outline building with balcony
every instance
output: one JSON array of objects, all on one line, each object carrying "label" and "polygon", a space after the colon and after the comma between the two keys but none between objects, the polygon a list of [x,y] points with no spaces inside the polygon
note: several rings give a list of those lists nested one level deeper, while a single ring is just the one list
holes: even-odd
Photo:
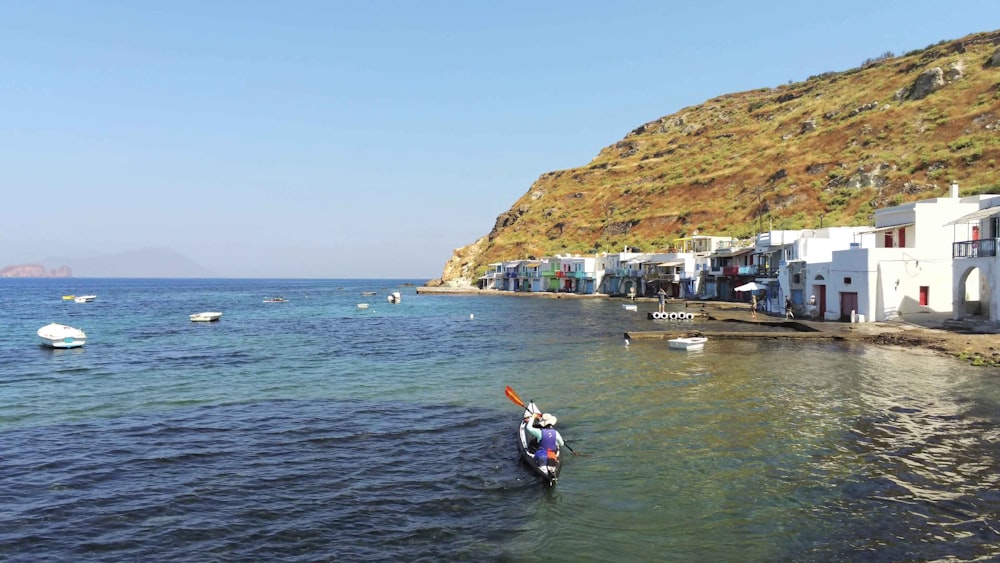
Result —
[{"label": "building with balcony", "polygon": [[860,234],[860,240],[849,249],[833,251],[828,275],[810,280],[824,311],[823,318],[833,320],[883,321],[923,312],[954,312],[953,243],[952,223],[981,209],[981,201],[996,196],[972,196],[959,199],[957,185],[953,185],[951,197],[922,200],[875,211],[875,226]]},{"label": "building with balcony", "polygon": [[559,269],[556,273],[558,284],[558,291],[571,293],[590,294],[595,294],[603,279],[604,273],[604,267],[598,272],[596,256],[562,255],[556,257],[559,262]]},{"label": "building with balcony", "polygon": [[976,318],[996,323],[1000,322],[1000,301],[997,297],[997,291],[1000,287],[1000,266],[997,249],[1000,238],[1000,195],[980,195],[978,203],[979,209],[949,222],[948,226],[952,227],[952,300],[953,304],[952,319],[959,320]]},{"label": "building with balcony", "polygon": [[629,295],[631,290],[633,294],[638,294],[638,269],[630,268],[630,261],[642,256],[641,253],[627,251],[619,253],[610,253],[601,255],[597,268],[604,267],[604,272],[601,283],[598,287],[598,292],[614,296],[622,296]]},{"label": "building with balcony", "polygon": [[488,264],[485,274],[478,279],[478,289],[491,289],[495,290],[500,289],[504,275],[504,266],[502,262]]}]

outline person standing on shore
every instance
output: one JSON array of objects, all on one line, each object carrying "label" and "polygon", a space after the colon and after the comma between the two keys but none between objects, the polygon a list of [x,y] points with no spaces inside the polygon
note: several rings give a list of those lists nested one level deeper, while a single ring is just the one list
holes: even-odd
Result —
[{"label": "person standing on shore", "polygon": [[793,307],[793,303],[789,296],[786,296],[785,303],[785,307],[786,319],[794,318]]},{"label": "person standing on shore", "polygon": [[666,293],[661,285],[657,293],[659,308],[659,312],[661,313],[665,312],[665,303]]},{"label": "person standing on shore", "polygon": [[751,315],[753,320],[757,320],[757,311],[758,303],[756,294],[753,292],[751,292],[751,299],[750,303],[751,311]]}]

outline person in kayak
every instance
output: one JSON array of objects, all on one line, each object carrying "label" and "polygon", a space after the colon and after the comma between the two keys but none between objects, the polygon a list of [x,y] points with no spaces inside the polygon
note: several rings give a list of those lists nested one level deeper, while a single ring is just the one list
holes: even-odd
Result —
[{"label": "person in kayak", "polygon": [[539,445],[534,455],[536,463],[540,466],[545,465],[548,459],[557,459],[559,454],[559,450],[564,444],[563,438],[560,434],[554,427],[557,422],[557,418],[549,413],[541,414],[536,413],[535,416],[541,428],[536,428],[534,420],[530,423],[526,425],[527,430],[537,441]]}]

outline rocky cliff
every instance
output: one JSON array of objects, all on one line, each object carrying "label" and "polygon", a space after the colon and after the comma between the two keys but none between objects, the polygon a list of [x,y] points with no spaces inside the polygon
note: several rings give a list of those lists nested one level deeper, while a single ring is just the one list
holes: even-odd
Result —
[{"label": "rocky cliff", "polygon": [[669,248],[675,238],[698,233],[745,238],[765,230],[870,224],[875,209],[948,194],[950,182],[959,182],[961,195],[1000,192],[997,170],[1000,156],[1000,32],[988,32],[933,45],[897,57],[889,52],[847,71],[823,73],[798,83],[724,95],[635,127],[626,137],[605,148],[586,166],[544,173],[510,209],[500,215],[488,235],[455,251],[435,285],[473,284],[491,262],[563,253],[615,252],[626,246],[652,251]]},{"label": "rocky cliff", "polygon": [[15,265],[7,266],[0,270],[0,278],[26,278],[49,277],[72,277],[72,272],[69,267],[63,266],[56,269],[47,270],[41,265],[31,264],[25,265]]}]

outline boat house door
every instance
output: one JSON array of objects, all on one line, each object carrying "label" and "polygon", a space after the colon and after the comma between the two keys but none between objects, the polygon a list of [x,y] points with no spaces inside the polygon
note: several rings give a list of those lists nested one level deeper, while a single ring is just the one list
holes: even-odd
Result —
[{"label": "boat house door", "polygon": [[825,319],[826,309],[826,288],[825,284],[817,287],[818,291],[818,306],[819,304],[818,317],[820,319]]},{"label": "boat house door", "polygon": [[843,322],[849,322],[851,319],[851,311],[857,311],[858,303],[858,294],[855,292],[842,292],[840,295],[840,316],[839,320]]}]

